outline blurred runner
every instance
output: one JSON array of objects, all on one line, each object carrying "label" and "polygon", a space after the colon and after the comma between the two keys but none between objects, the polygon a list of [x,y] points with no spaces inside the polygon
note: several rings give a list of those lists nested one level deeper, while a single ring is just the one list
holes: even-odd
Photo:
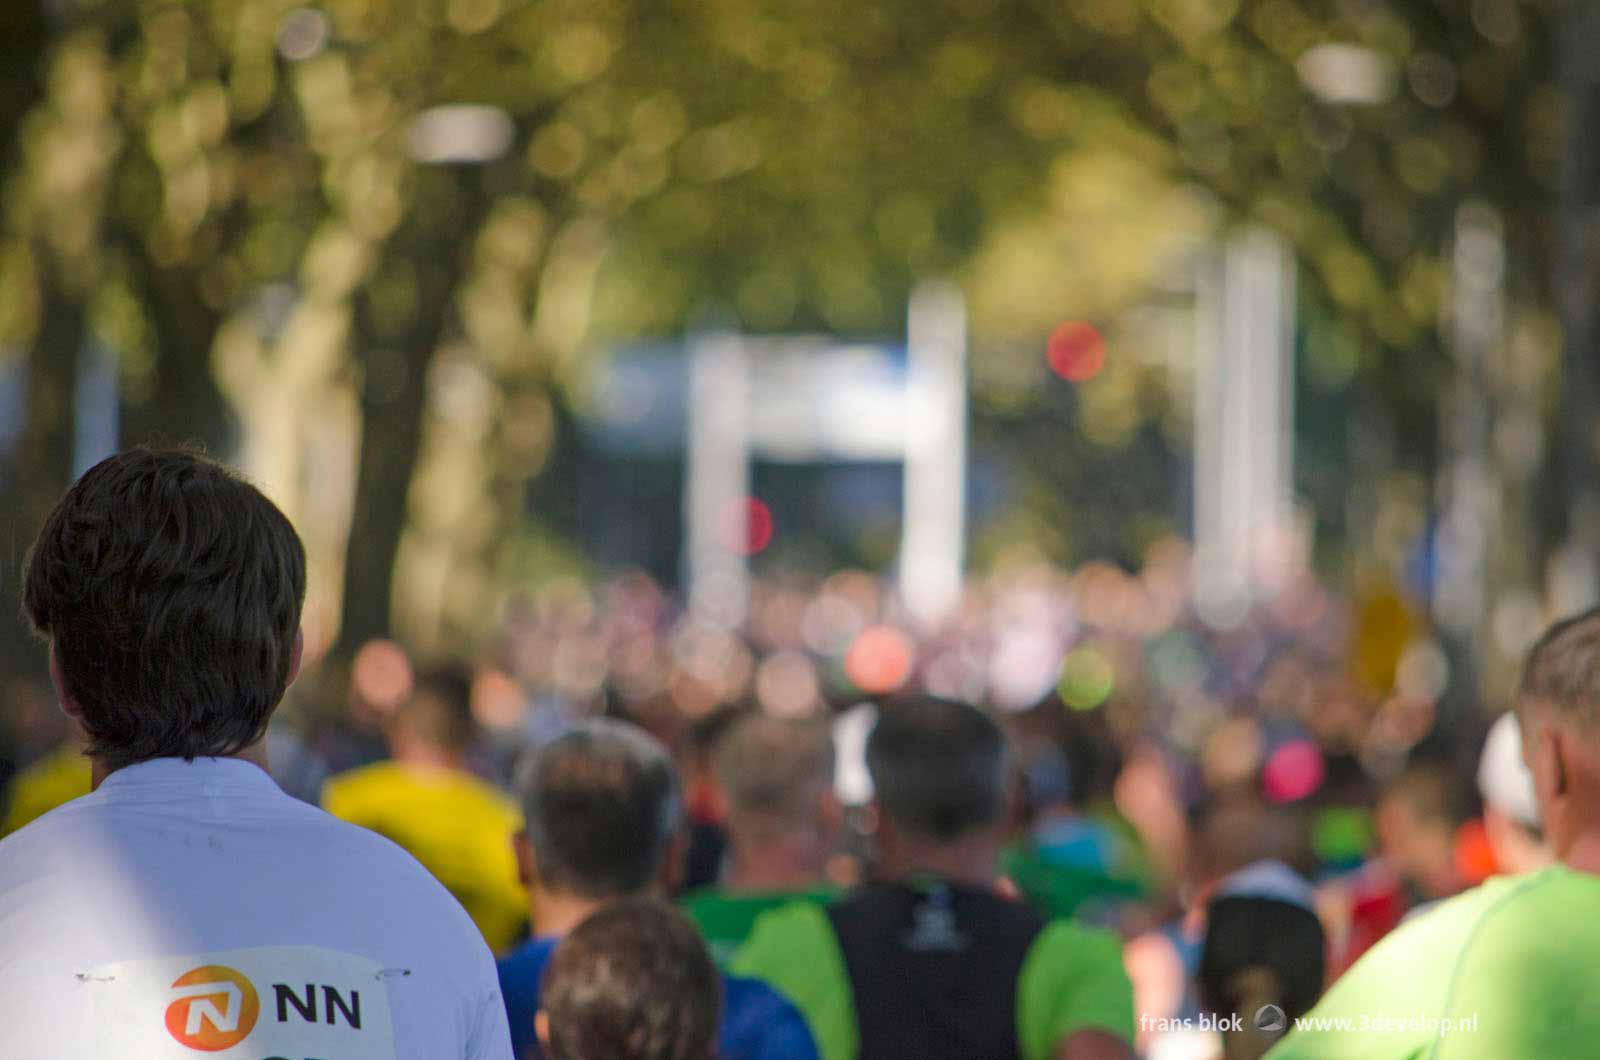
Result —
[{"label": "blurred runner", "polygon": [[1518,875],[1547,867],[1552,860],[1539,823],[1538,806],[1532,779],[1522,752],[1521,729],[1515,712],[1506,712],[1492,725],[1481,753],[1477,781],[1483,804],[1485,830],[1499,872],[1509,875]]},{"label": "blurred runner", "polygon": [[[5,814],[0,823],[0,837],[10,834],[51,810],[91,791],[91,762],[86,753],[87,739],[75,726],[72,736],[58,748],[19,772],[12,780],[5,793]],[[287,794],[314,805],[320,804],[322,785],[327,776],[327,768],[296,736],[274,724],[269,728],[266,739],[269,774]]]},{"label": "blurred runner", "polygon": [[1048,921],[1026,906],[995,893],[998,854],[1006,831],[1007,755],[1004,738],[993,720],[972,706],[920,696],[885,707],[869,739],[866,756],[875,791],[880,882],[864,886],[827,909],[800,902],[763,915],[735,964],[736,971],[766,979],[792,999],[806,1015],[826,1060],[926,1060],[1021,1057],[1027,1060],[1132,1057],[1133,1018],[1131,993],[1116,937],[1062,920]]},{"label": "blurred runner", "polygon": [[0,842],[0,1057],[143,1060],[197,1052],[368,1060],[510,1060],[510,1048],[491,955],[462,909],[415,860],[391,844],[286,796],[264,770],[267,721],[299,669],[306,555],[294,528],[270,501],[219,464],[191,452],[139,450],[113,457],[88,470],[52,512],[32,551],[24,578],[24,606],[35,628],[49,640],[49,666],[60,703],[88,735],[93,789]]},{"label": "blurred runner", "polygon": [[1237,875],[1253,865],[1291,863],[1302,859],[1296,820],[1286,809],[1270,806],[1248,789],[1219,796],[1197,808],[1186,838],[1184,857],[1183,907],[1167,922],[1128,941],[1124,956],[1133,985],[1140,1021],[1138,1045],[1152,1056],[1191,1055],[1165,1039],[1188,1037],[1188,1028],[1199,1020],[1203,1007],[1199,981],[1208,932],[1208,914],[1212,900]]},{"label": "blurred runner", "polygon": [[388,738],[393,760],[366,766],[333,777],[324,784],[323,805],[331,814],[384,835],[412,854],[458,898],[496,953],[507,951],[523,936],[527,920],[527,894],[518,881],[516,859],[505,838],[521,828],[521,816],[513,800],[466,770],[466,759],[474,738],[470,677],[458,667],[444,667],[423,674],[388,726]]},{"label": "blurred runner", "polygon": [[1059,748],[1048,745],[1027,757],[1022,772],[1029,813],[1025,834],[1001,853],[1001,872],[1048,917],[1071,917],[1085,910],[1099,916],[1123,902],[1145,896],[1146,888],[1139,879],[1133,842],[1108,821],[1084,808],[1085,785]]},{"label": "blurred runner", "polygon": [[1495,878],[1412,919],[1385,938],[1335,984],[1322,1001],[1271,1054],[1273,1060],[1309,1058],[1403,1058],[1444,1055],[1462,1060],[1591,1056],[1600,1037],[1600,1010],[1592,1002],[1593,984],[1600,967],[1600,733],[1594,711],[1600,699],[1600,610],[1558,623],[1530,651],[1516,706],[1545,836],[1559,864],[1524,876]]},{"label": "blurred runner", "polygon": [[1454,895],[1466,886],[1456,858],[1457,832],[1468,817],[1468,785],[1443,762],[1423,761],[1409,764],[1385,789],[1379,800],[1375,816],[1380,855],[1398,876],[1402,899],[1407,909]]},{"label": "blurred runner", "polygon": [[[534,939],[500,962],[499,969],[517,1060],[531,1060],[542,1056],[535,1032],[542,977],[563,936],[615,901],[660,890],[680,868],[683,832],[681,787],[667,751],[653,738],[635,726],[603,719],[583,722],[531,754],[519,779],[527,830],[516,837],[518,856],[531,893]],[[718,1036],[722,1060],[815,1060],[816,1050],[803,1018],[779,994],[760,982],[727,977],[722,981],[727,1001]]]},{"label": "blurred runner", "polygon": [[53,809],[91,791],[91,763],[86,754],[87,738],[75,723],[69,738],[56,749],[23,769],[13,778],[5,793],[5,812],[0,824],[0,836],[8,835]]},{"label": "blurred runner", "polygon": [[705,935],[719,964],[726,964],[747,937],[758,915],[797,899],[826,904],[838,891],[823,880],[826,863],[836,846],[843,811],[833,789],[834,748],[827,724],[752,714],[734,722],[715,753],[716,774],[727,804],[729,853],[721,885],[692,892],[683,899],[683,907]]},{"label": "blurred runner", "polygon": [[669,905],[649,898],[624,898],[607,905],[576,927],[558,946],[546,973],[537,1025],[540,1044],[551,1060],[715,1060],[721,989],[717,970],[693,924]]},{"label": "blurred runner", "polygon": [[1323,927],[1315,911],[1312,889],[1306,880],[1283,863],[1269,860],[1255,863],[1228,877],[1218,888],[1206,908],[1207,925],[1198,978],[1203,1005],[1221,1030],[1219,1055],[1226,1060],[1258,1060],[1283,1033],[1277,1023],[1304,1016],[1323,992],[1326,941]]}]

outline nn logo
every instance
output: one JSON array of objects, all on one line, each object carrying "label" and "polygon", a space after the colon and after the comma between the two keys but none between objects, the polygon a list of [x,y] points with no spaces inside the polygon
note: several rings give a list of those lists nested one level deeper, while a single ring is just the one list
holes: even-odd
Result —
[{"label": "nn logo", "polygon": [[[273,985],[276,1001],[277,1019],[280,1024],[288,1022],[291,1008],[304,1022],[318,1023],[318,989],[316,984],[305,983],[303,993],[283,982]],[[347,998],[332,986],[321,985],[320,994],[327,1025],[334,1026],[340,1017],[352,1029],[361,1030],[360,991],[350,990]]]},{"label": "nn logo", "polygon": [[[260,1020],[261,1001],[251,981],[235,969],[219,965],[205,965],[185,973],[171,984],[175,997],[165,1012],[165,1026],[173,1038],[188,1048],[209,1052],[224,1051],[246,1040]],[[357,1031],[362,1029],[361,999],[359,990],[342,991],[332,986],[307,983],[301,989],[282,982],[271,985],[275,997],[276,1019],[281,1026],[294,1020],[315,1024],[324,1021],[330,1028],[342,1023]]]},{"label": "nn logo", "polygon": [[191,1049],[212,1052],[231,1048],[249,1035],[257,1022],[260,1007],[257,993],[247,978],[236,970],[221,965],[205,965],[181,975],[171,986],[177,997],[166,1008],[165,1025],[174,1039]]}]

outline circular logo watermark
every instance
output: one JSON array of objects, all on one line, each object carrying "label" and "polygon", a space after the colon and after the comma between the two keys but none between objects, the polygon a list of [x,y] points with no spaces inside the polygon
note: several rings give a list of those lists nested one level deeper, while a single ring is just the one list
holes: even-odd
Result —
[{"label": "circular logo watermark", "polygon": [[1287,1019],[1285,1011],[1279,1006],[1272,1004],[1267,1004],[1258,1009],[1254,1016],[1254,1025],[1257,1031],[1264,1033],[1281,1033],[1286,1029]]}]

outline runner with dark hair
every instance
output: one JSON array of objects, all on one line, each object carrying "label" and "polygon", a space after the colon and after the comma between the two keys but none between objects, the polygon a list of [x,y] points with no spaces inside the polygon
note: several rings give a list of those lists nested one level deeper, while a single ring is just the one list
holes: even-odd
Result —
[{"label": "runner with dark hair", "polygon": [[715,1060],[721,991],[720,977],[695,926],[669,905],[651,898],[624,898],[610,904],[590,916],[560,942],[546,970],[537,1025],[541,1042],[550,1060]]},{"label": "runner with dark hair", "polygon": [[1011,1060],[1132,1058],[1133,1002],[1116,937],[1062,920],[1050,921],[996,892],[997,862],[1007,825],[1008,758],[1005,740],[995,722],[977,708],[928,696],[887,705],[869,739],[866,758],[875,790],[879,879],[826,909],[802,902],[763,915],[734,964],[735,971],[767,980],[794,1001],[806,1016],[826,1060]]},{"label": "runner with dark hair", "polygon": [[222,465],[191,451],[135,449],[95,465],[70,489],[47,520],[26,565],[23,600],[34,626],[49,645],[49,667],[60,705],[85,731],[94,791],[45,814],[0,843],[0,1057],[48,1056],[55,1060],[172,1056],[175,1050],[363,1060],[511,1060],[510,1047],[491,954],[462,908],[416,861],[389,842],[285,795],[265,771],[267,722],[299,667],[306,558],[295,530],[271,500]]}]

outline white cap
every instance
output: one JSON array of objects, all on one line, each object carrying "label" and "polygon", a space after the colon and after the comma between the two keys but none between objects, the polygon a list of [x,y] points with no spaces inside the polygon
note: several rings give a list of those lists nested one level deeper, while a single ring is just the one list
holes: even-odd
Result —
[{"label": "white cap", "polygon": [[1250,864],[1226,877],[1219,886],[1214,897],[1218,899],[1232,897],[1265,899],[1296,906],[1314,912],[1314,893],[1308,882],[1298,873],[1277,859],[1264,859]]},{"label": "white cap", "polygon": [[1539,815],[1532,777],[1522,758],[1520,725],[1512,712],[1506,712],[1494,723],[1487,736],[1480,759],[1477,780],[1479,791],[1484,802],[1522,824],[1534,828],[1539,827]]}]

